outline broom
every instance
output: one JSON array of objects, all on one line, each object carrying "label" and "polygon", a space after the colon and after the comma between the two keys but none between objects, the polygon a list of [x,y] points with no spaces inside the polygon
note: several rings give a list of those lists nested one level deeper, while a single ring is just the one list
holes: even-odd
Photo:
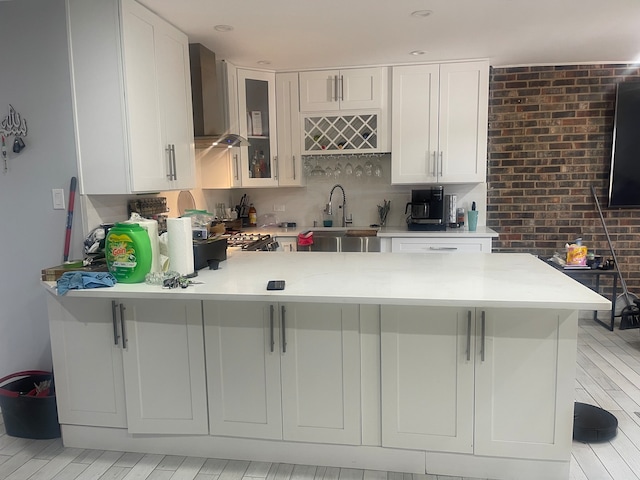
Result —
[{"label": "broom", "polygon": [[620,329],[640,328],[640,308],[638,305],[631,301],[626,283],[621,273],[614,249],[605,222],[595,189],[593,185],[591,185],[591,189],[609,246],[620,281],[623,289],[623,294],[616,299],[618,302],[622,297],[626,305],[621,312],[621,316]]}]

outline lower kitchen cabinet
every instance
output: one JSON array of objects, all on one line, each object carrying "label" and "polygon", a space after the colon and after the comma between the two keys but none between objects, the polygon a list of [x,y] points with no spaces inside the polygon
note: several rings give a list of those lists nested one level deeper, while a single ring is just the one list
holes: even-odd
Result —
[{"label": "lower kitchen cabinet", "polygon": [[123,318],[123,356],[125,387],[127,403],[128,429],[132,433],[203,434],[208,434],[204,348],[202,325],[201,301],[165,300],[129,300],[124,301]]},{"label": "lower kitchen cabinet", "polygon": [[48,303],[53,361],[54,360],[60,424],[64,424],[129,428],[129,432],[135,434],[208,434],[201,305],[200,301],[162,300],[127,300],[123,302],[109,299],[90,299],[50,297]]},{"label": "lower kitchen cabinet", "polygon": [[109,299],[86,299],[62,297],[54,297],[49,294],[47,299],[53,364],[55,369],[55,376],[58,416],[61,424],[100,426],[126,428],[127,418],[124,385],[122,350],[119,327],[115,322],[116,302]]},{"label": "lower kitchen cabinet", "polygon": [[232,302],[204,301],[204,311],[211,435],[216,435],[355,445],[361,444],[360,371],[359,309],[357,305],[315,304],[311,303],[283,304],[259,302]]},{"label": "lower kitchen cabinet", "polygon": [[404,306],[381,306],[382,405],[382,442],[385,447],[415,448],[433,451],[466,453],[495,457],[564,460],[570,456],[573,400],[573,371],[575,364],[575,338],[577,325],[576,312],[535,309],[497,309],[431,308]]},{"label": "lower kitchen cabinet", "polygon": [[438,451],[469,453],[473,451],[473,433],[474,343],[470,341],[474,334],[475,324],[468,309],[447,307],[433,308],[382,305],[381,310],[382,400],[382,446]]}]

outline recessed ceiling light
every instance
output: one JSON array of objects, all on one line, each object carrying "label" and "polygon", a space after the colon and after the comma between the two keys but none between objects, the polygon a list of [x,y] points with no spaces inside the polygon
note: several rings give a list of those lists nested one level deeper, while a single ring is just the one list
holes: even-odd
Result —
[{"label": "recessed ceiling light", "polygon": [[430,16],[433,12],[430,10],[418,10],[411,13],[412,18],[413,17],[420,18],[424,18]]},{"label": "recessed ceiling light", "polygon": [[257,62],[257,64],[262,65],[270,65],[271,63],[271,61],[265,60],[261,60]]},{"label": "recessed ceiling light", "polygon": [[229,32],[234,30],[234,27],[230,25],[226,25],[223,24],[219,25],[215,25],[214,28],[216,31],[221,32]]},{"label": "recessed ceiling light", "polygon": [[420,50],[413,50],[415,51],[411,51],[410,54],[416,56],[423,55],[427,52]]}]

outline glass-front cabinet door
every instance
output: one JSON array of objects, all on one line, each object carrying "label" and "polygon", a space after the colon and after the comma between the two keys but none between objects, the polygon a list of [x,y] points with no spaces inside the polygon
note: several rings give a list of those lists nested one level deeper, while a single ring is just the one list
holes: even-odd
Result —
[{"label": "glass-front cabinet door", "polygon": [[259,187],[278,186],[276,128],[275,83],[275,73],[269,72],[257,71],[238,69],[238,87],[240,126],[240,134],[249,140],[250,146],[240,147],[240,155],[243,186],[252,186]]}]

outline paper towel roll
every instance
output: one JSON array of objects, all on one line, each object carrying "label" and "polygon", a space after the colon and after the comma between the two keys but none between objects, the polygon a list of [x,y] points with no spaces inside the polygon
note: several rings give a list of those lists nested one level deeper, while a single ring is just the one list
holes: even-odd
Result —
[{"label": "paper towel roll", "polygon": [[194,272],[194,262],[193,249],[192,228],[191,219],[187,217],[185,218],[167,218],[168,247],[169,251],[170,270],[176,271],[182,275],[187,275]]},{"label": "paper towel roll", "polygon": [[151,246],[152,260],[150,272],[155,273],[161,272],[161,265],[159,247],[158,224],[156,220],[142,218],[137,213],[133,213],[130,218],[126,223],[137,223],[148,232],[150,240]]}]

